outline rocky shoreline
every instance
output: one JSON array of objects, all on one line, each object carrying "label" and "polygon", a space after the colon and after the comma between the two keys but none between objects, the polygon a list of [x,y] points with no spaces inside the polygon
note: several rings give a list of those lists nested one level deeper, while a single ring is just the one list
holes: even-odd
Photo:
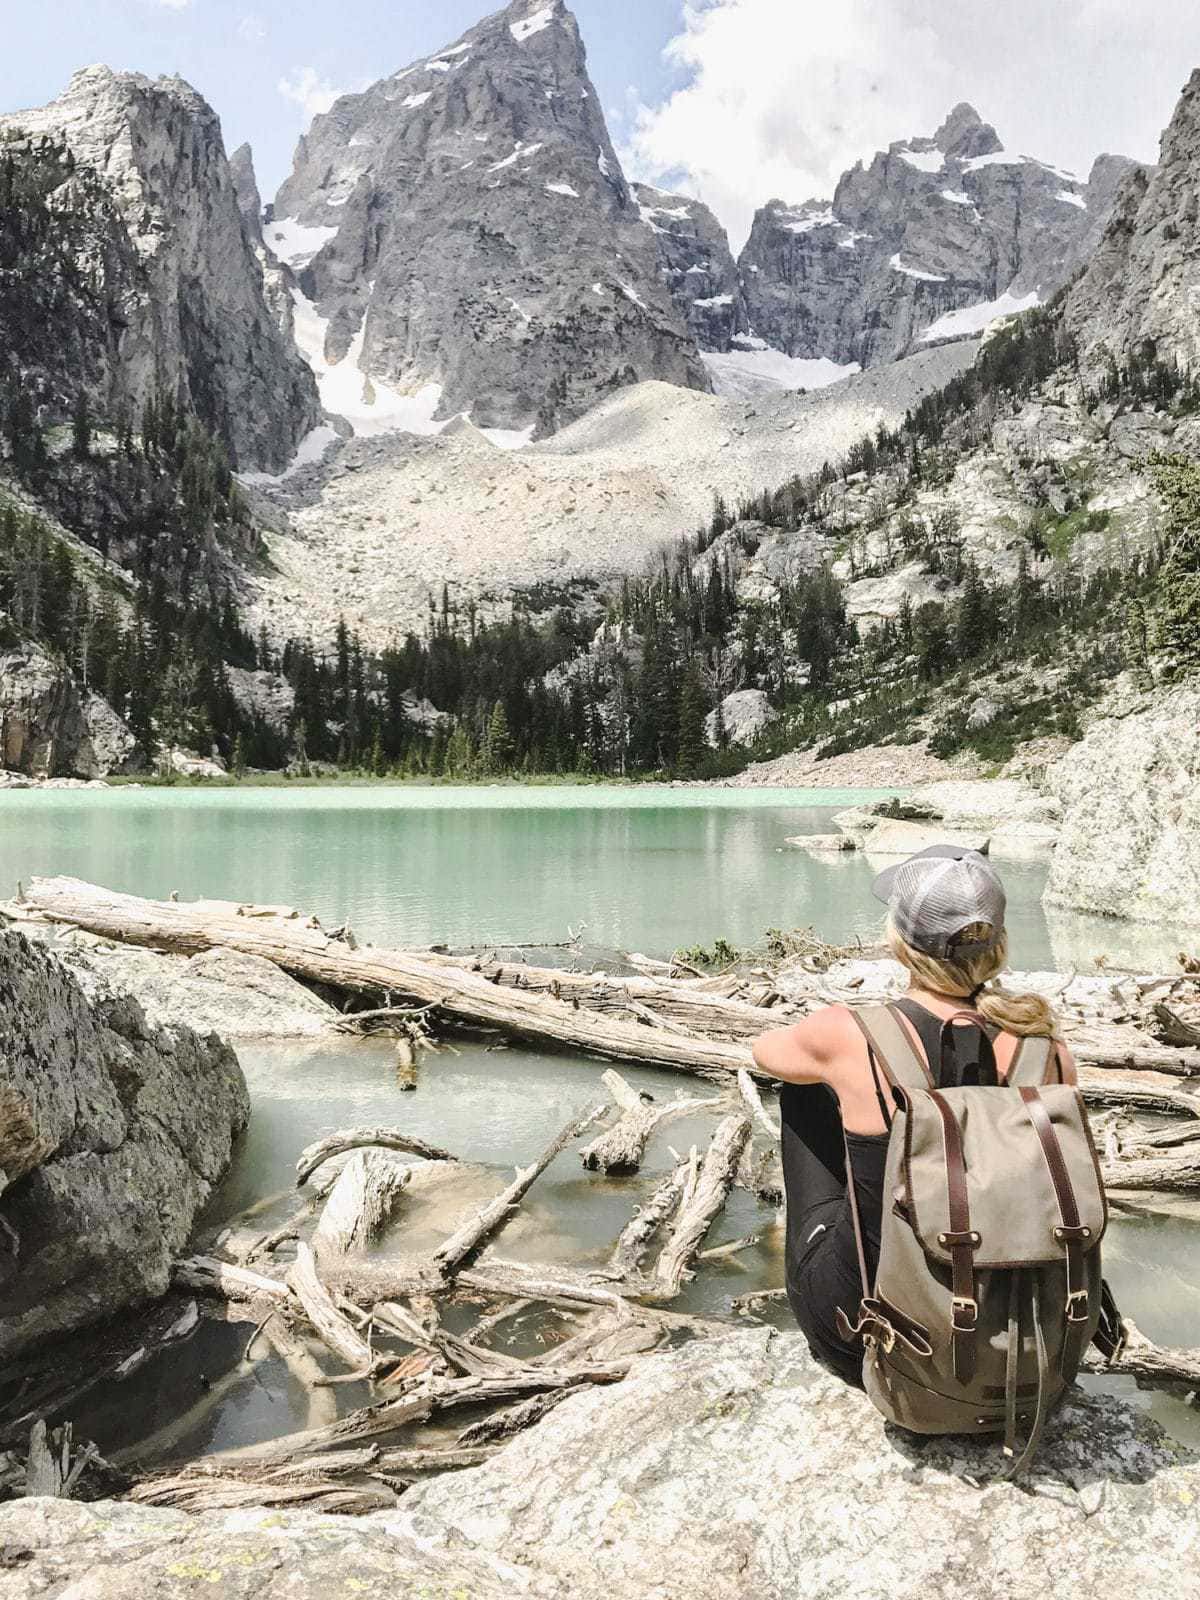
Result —
[{"label": "rocky shoreline", "polygon": [[35,1499],[0,1508],[0,1600],[79,1592],[95,1600],[184,1600],[202,1587],[229,1600],[320,1600],[343,1591],[384,1600],[401,1592],[441,1600],[717,1600],[843,1600],[847,1594],[905,1600],[1004,1600],[1017,1592],[1080,1600],[1111,1592],[1200,1597],[1199,1463],[1121,1400],[1076,1392],[1052,1420],[1029,1489],[998,1481],[998,1448],[993,1440],[912,1438],[887,1427],[865,1398],[816,1367],[799,1335],[758,1328],[703,1340],[637,1361],[622,1383],[575,1394],[484,1465],[411,1488],[395,1511],[351,1518],[242,1508],[194,1515],[121,1503],[86,1505]]}]

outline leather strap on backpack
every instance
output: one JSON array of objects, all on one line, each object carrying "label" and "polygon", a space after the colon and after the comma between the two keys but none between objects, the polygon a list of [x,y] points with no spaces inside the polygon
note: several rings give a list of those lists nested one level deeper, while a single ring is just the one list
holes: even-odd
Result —
[{"label": "leather strap on backpack", "polygon": [[888,1005],[849,1007],[851,1015],[863,1034],[869,1050],[878,1062],[891,1087],[910,1092],[933,1089],[936,1085],[929,1067],[915,1046],[904,1024]]},{"label": "leather strap on backpack", "polygon": [[1065,1311],[1067,1328],[1061,1351],[1063,1376],[1073,1376],[1082,1358],[1085,1332],[1090,1316],[1090,1299],[1084,1255],[1085,1246],[1091,1237],[1091,1230],[1081,1225],[1076,1199],[1058,1136],[1037,1088],[1023,1087],[1019,1091],[1040,1143],[1053,1186],[1060,1215],[1060,1225],[1054,1229],[1055,1238],[1064,1246],[1067,1286]]},{"label": "leather strap on backpack", "polygon": [[1005,1079],[1006,1087],[1036,1086],[1062,1082],[1062,1070],[1056,1040],[1051,1037],[1038,1035],[1020,1037]]},{"label": "leather strap on backpack", "polygon": [[956,1380],[965,1386],[973,1379],[976,1366],[976,1338],[978,1306],[975,1296],[974,1254],[981,1244],[980,1235],[971,1229],[966,1168],[960,1128],[949,1104],[939,1092],[932,1089],[929,1093],[942,1118],[947,1182],[950,1229],[938,1236],[939,1244],[948,1249],[951,1259],[952,1291],[952,1363]]}]

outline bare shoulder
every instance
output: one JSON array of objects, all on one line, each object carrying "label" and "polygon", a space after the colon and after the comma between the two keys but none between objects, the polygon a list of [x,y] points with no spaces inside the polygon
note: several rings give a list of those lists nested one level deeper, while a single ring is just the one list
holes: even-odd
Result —
[{"label": "bare shoulder", "polygon": [[762,1034],[753,1043],[754,1058],[760,1068],[783,1080],[799,1082],[830,1081],[833,1074],[862,1039],[848,1007],[841,1004],[820,1008],[797,1023]]}]

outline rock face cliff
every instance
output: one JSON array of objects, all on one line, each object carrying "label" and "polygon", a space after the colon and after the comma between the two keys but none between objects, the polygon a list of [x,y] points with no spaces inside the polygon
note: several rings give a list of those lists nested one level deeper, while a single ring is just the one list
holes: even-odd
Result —
[{"label": "rock face cliff", "polygon": [[539,1600],[780,1600],[841,1600],[850,1595],[919,1600],[1009,1600],[1015,1592],[1082,1600],[1109,1593],[1196,1597],[1200,1533],[1194,1509],[1200,1469],[1191,1453],[1167,1441],[1154,1423],[1119,1401],[1075,1391],[1050,1426],[1028,1488],[995,1481],[999,1448],[995,1441],[914,1438],[886,1428],[866,1398],[817,1368],[800,1337],[760,1327],[642,1359],[624,1382],[574,1395],[484,1466],[415,1486],[395,1512],[353,1518],[240,1511],[191,1515],[126,1504],[88,1506],[41,1499],[0,1507],[0,1537],[11,1557],[0,1571],[0,1600],[36,1593],[87,1595],[88,1600],[184,1600],[199,1582],[230,1600],[322,1600],[332,1592],[493,1600],[519,1595]]},{"label": "rock face cliff", "polygon": [[1200,155],[1200,68],[1190,78],[1162,140],[1159,166],[1126,173],[1107,228],[1090,253],[1088,267],[1069,295],[1065,315],[1090,365],[1102,368],[1111,358],[1122,364],[1134,350],[1151,340],[1161,358],[1194,373],[1200,364],[1200,323],[1195,312],[1200,286],[1200,225],[1196,205],[1196,178]]},{"label": "rock face cliff", "polygon": [[745,309],[737,267],[724,229],[707,206],[691,197],[671,194],[644,184],[635,184],[632,189],[643,220],[655,237],[662,276],[702,352],[725,352],[731,350],[735,336],[747,333]]},{"label": "rock face cliff", "polygon": [[81,1327],[166,1290],[171,1265],[186,1242],[197,1215],[229,1163],[234,1138],[246,1125],[250,1108],[244,1079],[232,1050],[214,1035],[202,1040],[188,1028],[152,1029],[136,1003],[124,998],[88,1002],[75,980],[54,958],[13,931],[0,931],[0,987],[5,995],[0,1037],[0,1360],[50,1336]]},{"label": "rock face cliff", "polygon": [[145,759],[127,725],[98,693],[81,687],[69,670],[38,645],[26,642],[0,650],[0,768],[39,778],[66,777],[90,778],[141,770]]},{"label": "rock face cliff", "polygon": [[160,392],[176,396],[223,439],[236,466],[281,471],[320,415],[314,378],[272,316],[264,299],[262,274],[244,225],[216,114],[198,94],[179,78],[156,80],[94,65],[75,74],[62,97],[43,108],[0,116],[1,149],[20,154],[41,141],[61,142],[70,152],[76,171],[64,176],[52,199],[67,237],[65,299],[59,298],[52,324],[24,331],[27,345],[40,338],[48,347],[39,361],[36,345],[26,352],[25,367],[53,366],[82,343],[87,357],[81,376],[100,415],[138,417],[145,400]]},{"label": "rock face cliff", "polygon": [[516,0],[444,50],[336,103],[300,142],[292,173],[280,191],[266,232],[268,245],[298,273],[302,292],[297,319],[302,345],[319,370],[335,364],[324,386],[329,409],[351,415],[363,431],[420,423],[426,429],[463,411],[480,427],[548,433],[618,388],[652,377],[707,391],[709,383],[694,342],[660,274],[654,235],[644,224],[615,154],[587,68],[578,25],[561,0]]},{"label": "rock face cliff", "polygon": [[997,316],[1044,302],[1068,279],[1111,206],[1117,176],[1134,164],[1103,156],[1087,183],[1051,165],[1005,150],[994,128],[965,103],[955,108],[933,137],[902,140],[842,176],[831,202],[813,200],[797,207],[775,200],[759,211],[739,265],[745,307],[754,336],[790,356],[870,365],[891,359],[924,342],[979,332]]}]

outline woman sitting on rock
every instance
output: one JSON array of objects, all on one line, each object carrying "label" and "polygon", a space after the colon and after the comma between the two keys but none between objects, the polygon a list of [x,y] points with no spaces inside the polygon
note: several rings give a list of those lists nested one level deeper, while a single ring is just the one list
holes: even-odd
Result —
[{"label": "woman sitting on rock", "polygon": [[[786,1192],[786,1280],[789,1303],[815,1355],[848,1382],[860,1385],[864,1345],[855,1327],[865,1284],[875,1283],[884,1208],[885,1165],[897,1099],[851,1007],[832,1004],[795,1025],[766,1033],[754,1041],[753,1054],[759,1068],[781,1080],[782,1159]],[[1025,1039],[1046,1040],[1037,1053],[1058,1083],[1075,1084],[1076,1068],[1067,1046],[1055,1040],[1055,1016],[1042,997],[1010,994],[992,982],[1007,962],[1004,889],[986,856],[954,846],[936,845],[877,877],[872,892],[889,906],[887,943],[909,975],[908,994],[889,1009],[928,1069],[934,1088],[1004,1083]],[[852,1201],[857,1203],[864,1259],[860,1261]],[[847,1189],[847,1155],[854,1175],[853,1195]]]}]

